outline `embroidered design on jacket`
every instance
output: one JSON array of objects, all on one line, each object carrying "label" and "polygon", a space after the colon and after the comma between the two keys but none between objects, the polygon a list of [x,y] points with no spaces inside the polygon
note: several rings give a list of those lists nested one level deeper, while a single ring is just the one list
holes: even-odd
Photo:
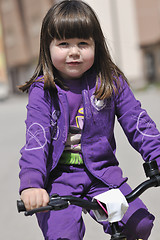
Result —
[{"label": "embroidered design on jacket", "polygon": [[60,111],[56,110],[55,109],[52,113],[51,126],[53,127],[52,134],[52,138],[53,140],[57,140],[59,136],[60,132],[60,130],[57,124],[58,118],[60,114]]},{"label": "embroidered design on jacket", "polygon": [[26,135],[27,141],[25,146],[25,150],[31,151],[32,150],[36,150],[44,148],[44,147],[46,144],[47,143],[46,132],[44,128],[41,124],[37,123],[32,123],[34,124],[31,124],[27,131]]},{"label": "embroidered design on jacket", "polygon": [[102,110],[103,109],[106,107],[108,109],[112,108],[112,103],[111,98],[106,99],[102,100],[99,100],[96,98],[95,97],[93,94],[91,97],[91,102],[93,107],[98,111]]},{"label": "embroidered design on jacket", "polygon": [[146,111],[142,111],[139,115],[137,120],[137,124],[136,127],[137,131],[145,137],[150,137],[154,138],[155,137],[159,137],[160,135],[160,134],[159,134],[157,129],[155,129],[155,123],[150,120],[152,119],[147,120],[149,119],[144,118],[145,112]]}]

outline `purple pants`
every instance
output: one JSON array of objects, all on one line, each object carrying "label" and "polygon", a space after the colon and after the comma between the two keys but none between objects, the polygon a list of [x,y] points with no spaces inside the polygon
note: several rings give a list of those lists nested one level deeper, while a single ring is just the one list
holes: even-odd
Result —
[{"label": "purple pants", "polygon": [[[110,189],[102,182],[98,180],[89,173],[84,166],[72,166],[58,165],[54,172],[53,176],[50,180],[47,191],[50,195],[54,193],[61,195],[70,195],[90,200],[95,196]],[[57,211],[52,211],[44,213],[38,213],[37,216],[39,225],[41,229],[46,240],[82,240],[85,233],[85,228],[84,223],[82,217],[82,209],[76,206],[70,205],[69,207],[63,210]],[[129,204],[129,207],[125,215],[122,220],[122,227],[124,232],[127,236],[127,239],[130,240],[140,239],[147,240],[150,234],[151,230],[153,226],[154,216],[150,214],[145,206],[140,199],[136,199],[135,201]],[[128,194],[132,190],[127,183],[123,183],[119,188],[124,195]],[[110,234],[110,227],[108,221],[102,223],[104,230],[104,232]],[[95,218],[91,210],[89,213],[95,220]]]}]

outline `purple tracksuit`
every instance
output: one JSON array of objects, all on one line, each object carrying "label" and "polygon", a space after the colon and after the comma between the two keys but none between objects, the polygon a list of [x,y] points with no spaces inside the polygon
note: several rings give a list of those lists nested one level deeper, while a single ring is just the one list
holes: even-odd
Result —
[{"label": "purple tracksuit", "polygon": [[[142,156],[145,161],[149,161],[156,159],[160,168],[160,134],[156,128],[155,124],[148,115],[141,107],[140,102],[136,100],[127,83],[120,79],[121,83],[121,88],[118,95],[113,94],[111,98],[99,102],[99,105],[94,97],[96,76],[92,74],[84,78],[82,94],[84,111],[84,125],[81,140],[82,154],[84,165],[76,166],[68,166],[57,164],[64,149],[69,127],[69,107],[65,93],[57,85],[58,95],[51,98],[48,92],[43,90],[43,82],[34,82],[30,88],[29,95],[29,101],[27,106],[26,135],[26,143],[21,151],[20,168],[21,166],[20,177],[21,182],[20,189],[20,193],[23,189],[33,187],[46,188],[49,194],[56,193],[63,195],[71,195],[80,196],[89,199],[98,194],[113,188],[119,187],[123,194],[127,194],[130,190],[129,186],[126,184],[127,179],[122,177],[122,171],[118,166],[118,162],[115,155],[116,147],[114,136],[114,122],[116,116],[126,135],[130,143]],[[40,226],[46,239],[73,239],[75,240],[82,239],[84,234],[84,226],[81,215],[81,209],[75,206],[71,206],[64,210],[56,212],[42,213],[37,215]],[[130,240],[138,238],[148,239],[154,218],[147,210],[143,203],[138,199],[131,204],[124,217],[123,221],[126,225],[125,230]],[[103,224],[105,232],[110,232],[107,222]]]}]

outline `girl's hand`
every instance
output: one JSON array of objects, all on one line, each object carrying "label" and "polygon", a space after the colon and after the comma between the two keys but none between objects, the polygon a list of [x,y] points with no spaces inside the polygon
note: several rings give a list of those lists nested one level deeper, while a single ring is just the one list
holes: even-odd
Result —
[{"label": "girl's hand", "polygon": [[45,206],[48,204],[49,200],[49,196],[46,190],[45,189],[37,188],[30,188],[23,190],[21,194],[21,200],[24,202],[26,210],[32,210],[32,209],[40,207]]}]

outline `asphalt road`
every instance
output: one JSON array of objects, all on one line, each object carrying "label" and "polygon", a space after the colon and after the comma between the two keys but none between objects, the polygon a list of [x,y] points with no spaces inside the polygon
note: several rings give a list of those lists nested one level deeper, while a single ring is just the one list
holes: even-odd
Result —
[{"label": "asphalt road", "polygon": [[[16,200],[19,199],[18,191],[19,185],[19,168],[18,163],[20,156],[19,152],[25,141],[25,126],[24,122],[26,115],[26,110],[25,106],[27,102],[27,96],[13,96],[5,101],[0,101],[0,154],[1,158],[0,179],[0,185],[1,193],[0,204],[1,208],[0,215],[0,223],[1,229],[0,233],[1,239],[10,240],[42,240],[43,238],[41,233],[38,227],[34,216],[30,217],[26,217],[22,214],[17,214],[16,204]],[[117,155],[120,162],[120,165],[124,171],[124,176],[129,176],[129,183],[133,188],[142,181],[146,179],[143,170],[141,157],[129,145],[120,127],[116,123],[116,132],[115,130],[117,141]],[[147,109],[150,115],[156,123],[159,130],[160,130],[160,89],[153,86],[142,92],[137,92],[136,96],[142,103],[142,107]],[[154,188],[145,192],[141,197],[151,212],[156,216],[155,225],[149,240],[159,240],[160,212],[160,188]],[[85,240],[98,240],[96,239],[104,240],[109,239],[109,236],[105,235],[100,225],[92,221],[86,214],[84,217],[86,225],[86,231]]]}]

